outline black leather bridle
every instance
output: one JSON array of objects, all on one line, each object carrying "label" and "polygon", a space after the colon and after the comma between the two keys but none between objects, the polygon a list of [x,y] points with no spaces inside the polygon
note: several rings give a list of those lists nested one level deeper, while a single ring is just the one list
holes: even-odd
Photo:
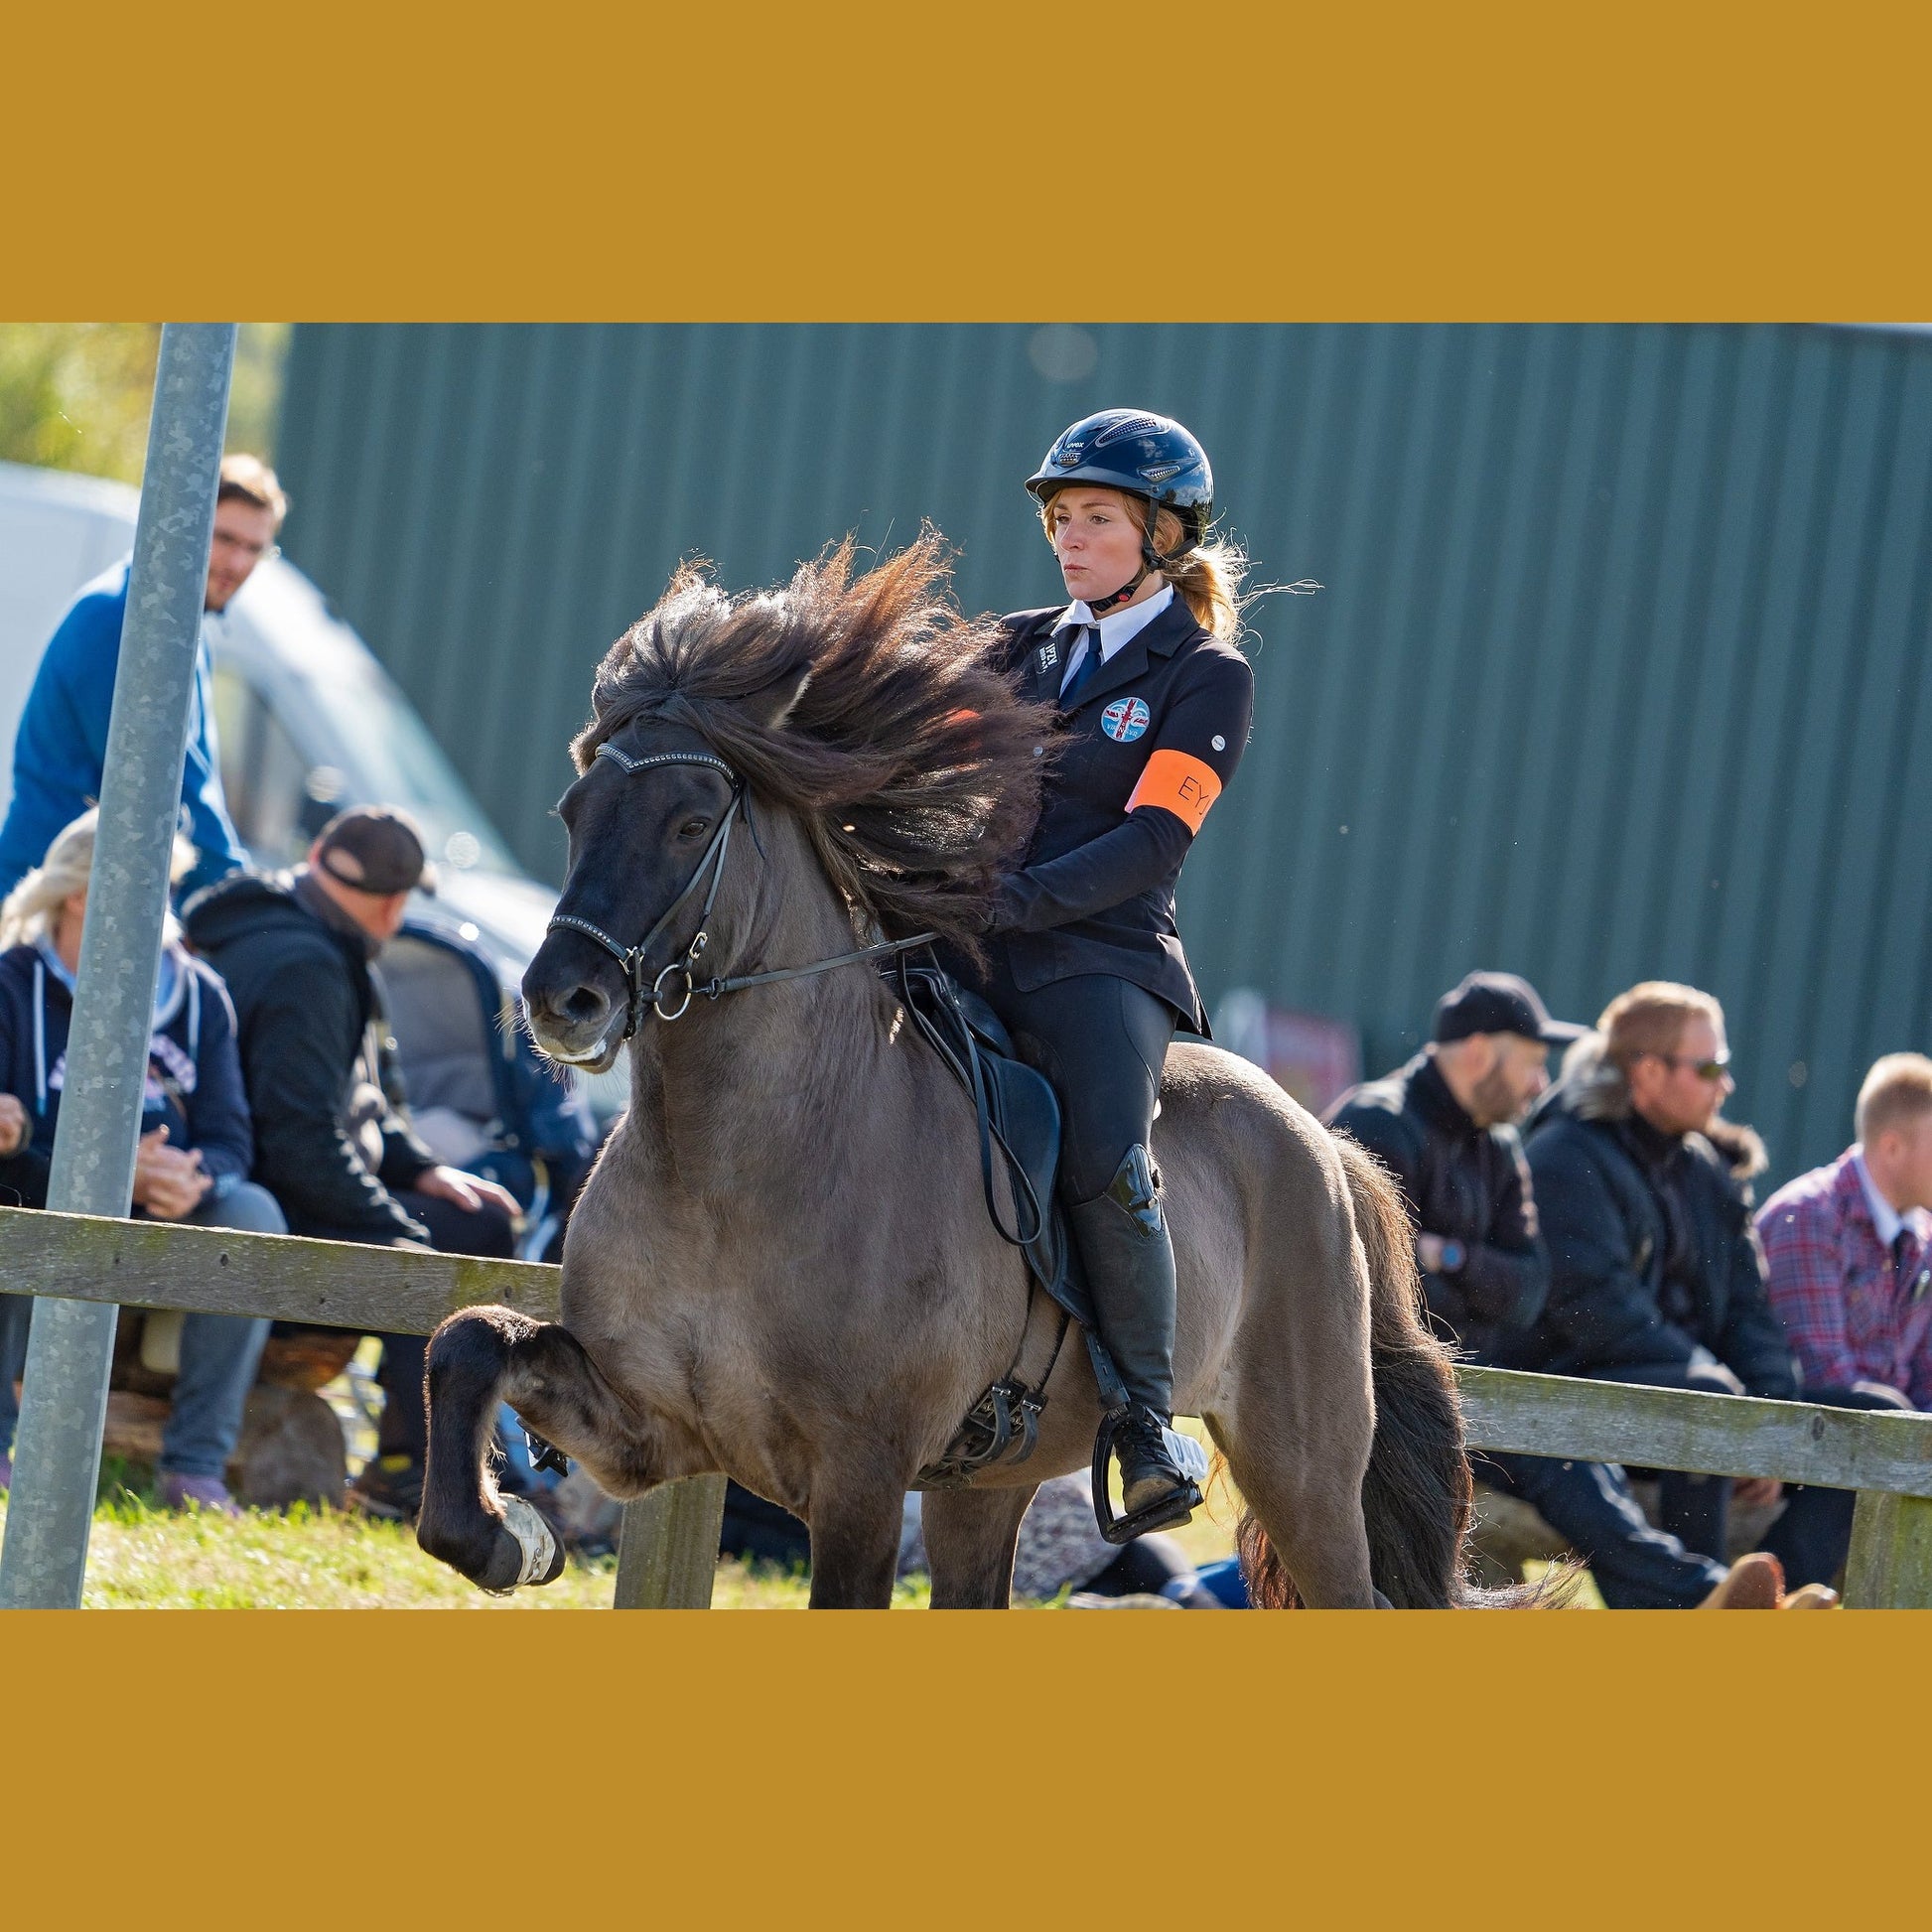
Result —
[{"label": "black leather bridle", "polygon": [[[662,753],[635,759],[607,741],[598,747],[593,759],[610,758],[626,776],[657,766],[694,765],[719,770],[731,784],[731,802],[689,880],[641,939],[626,949],[597,924],[573,914],[558,913],[548,922],[547,933],[566,928],[588,937],[616,960],[624,977],[628,997],[622,1040],[633,1037],[647,1009],[666,1025],[682,1018],[696,993],[712,1001],[750,987],[808,977],[848,965],[891,957],[933,942],[933,932],[885,942],[801,966],[698,983],[696,970],[709,943],[708,923],[721,884],[733,828],[741,814],[750,815],[744,779],[723,759],[708,753]],[[662,968],[645,991],[645,962],[651,949],[702,886],[704,897],[698,928],[683,955]]]}]

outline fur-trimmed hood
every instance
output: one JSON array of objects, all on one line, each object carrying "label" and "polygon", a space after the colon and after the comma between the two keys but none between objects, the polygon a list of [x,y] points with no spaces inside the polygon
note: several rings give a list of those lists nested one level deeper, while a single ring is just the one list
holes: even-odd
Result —
[{"label": "fur-trimmed hood", "polygon": [[[1559,1112],[1583,1121],[1617,1122],[1630,1119],[1632,1108],[1626,1074],[1606,1057],[1604,1035],[1593,1031],[1577,1039],[1566,1052],[1561,1075],[1537,1107],[1528,1131]],[[1718,1116],[1701,1138],[1706,1140],[1736,1181],[1748,1181],[1767,1167],[1768,1160],[1762,1139],[1750,1128]]]}]

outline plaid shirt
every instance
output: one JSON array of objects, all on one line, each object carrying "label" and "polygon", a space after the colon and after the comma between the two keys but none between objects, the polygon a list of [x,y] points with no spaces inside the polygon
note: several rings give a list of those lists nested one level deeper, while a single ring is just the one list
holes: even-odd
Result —
[{"label": "plaid shirt", "polygon": [[1918,1409],[1932,1408],[1932,1267],[1919,1233],[1907,1219],[1898,1262],[1878,1234],[1865,1192],[1859,1148],[1854,1147],[1829,1166],[1799,1176],[1771,1196],[1757,1216],[1756,1225],[1768,1260],[1768,1298],[1787,1330],[1809,1388],[1841,1387],[1864,1380],[1901,1390]]}]

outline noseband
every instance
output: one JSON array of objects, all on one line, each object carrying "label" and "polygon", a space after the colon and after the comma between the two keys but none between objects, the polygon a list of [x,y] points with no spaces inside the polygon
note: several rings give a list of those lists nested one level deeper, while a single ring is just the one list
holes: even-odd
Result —
[{"label": "noseband", "polygon": [[[932,942],[933,932],[882,943],[798,967],[697,983],[696,969],[709,943],[708,923],[721,884],[733,827],[742,813],[749,816],[745,781],[725,760],[705,753],[665,753],[634,759],[608,741],[598,747],[593,759],[610,758],[626,776],[660,765],[695,765],[719,770],[730,783],[732,800],[690,878],[661,915],[634,945],[626,949],[596,924],[573,914],[556,914],[545,931],[571,930],[588,937],[616,960],[624,977],[628,997],[622,1040],[634,1036],[647,1009],[666,1025],[683,1017],[696,993],[712,1001],[746,988],[812,976],[844,966],[893,956]],[[645,992],[644,974],[647,954],[702,885],[706,889],[698,928],[683,956],[662,968]]]}]

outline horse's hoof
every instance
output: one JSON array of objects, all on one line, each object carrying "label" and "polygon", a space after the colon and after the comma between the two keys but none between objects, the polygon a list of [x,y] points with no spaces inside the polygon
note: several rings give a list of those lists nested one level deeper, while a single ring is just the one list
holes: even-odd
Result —
[{"label": "horse's hoof", "polygon": [[477,1511],[477,1528],[454,1533],[429,1511],[417,1526],[418,1545],[489,1594],[506,1594],[522,1585],[552,1583],[563,1571],[565,1555],[548,1523],[532,1505],[518,1497],[505,1497],[501,1521]]},{"label": "horse's hoof", "polygon": [[564,1553],[549,1523],[535,1507],[521,1497],[510,1496],[502,1499],[504,1527],[517,1546],[519,1560],[517,1572],[509,1581],[508,1588],[523,1585],[543,1585],[554,1581],[564,1569]]}]

